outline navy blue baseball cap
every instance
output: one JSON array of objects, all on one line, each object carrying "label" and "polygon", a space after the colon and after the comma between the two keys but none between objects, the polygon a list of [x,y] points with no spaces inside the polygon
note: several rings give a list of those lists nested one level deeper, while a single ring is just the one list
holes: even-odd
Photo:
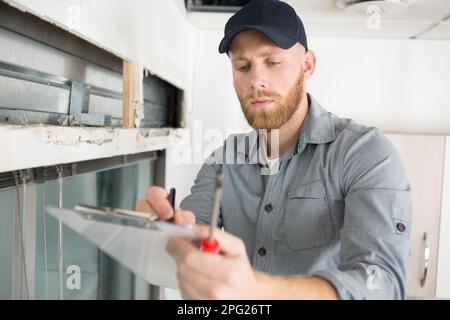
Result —
[{"label": "navy blue baseball cap", "polygon": [[229,19],[225,27],[225,34],[219,46],[219,50],[220,54],[228,52],[230,46],[235,36],[240,32],[246,30],[255,30],[264,34],[274,42],[278,46],[283,49],[289,49],[298,42],[304,46],[306,50],[308,50],[306,33],[302,22],[292,7],[282,1],[274,0],[252,0]]}]

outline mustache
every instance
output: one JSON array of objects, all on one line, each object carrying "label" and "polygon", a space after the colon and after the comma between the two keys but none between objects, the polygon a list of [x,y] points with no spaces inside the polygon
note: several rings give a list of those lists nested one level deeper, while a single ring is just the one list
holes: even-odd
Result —
[{"label": "mustache", "polygon": [[253,99],[257,99],[263,97],[271,98],[275,100],[277,100],[280,96],[279,94],[273,91],[267,90],[257,90],[253,92],[251,92],[253,93],[245,97],[246,100]]}]

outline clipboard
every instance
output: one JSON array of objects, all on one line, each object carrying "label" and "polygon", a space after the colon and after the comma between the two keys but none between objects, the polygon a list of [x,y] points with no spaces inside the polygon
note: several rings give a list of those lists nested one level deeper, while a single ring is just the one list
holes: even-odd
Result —
[{"label": "clipboard", "polygon": [[53,206],[46,206],[47,213],[59,220],[69,228],[87,239],[104,252],[136,274],[140,276],[151,284],[164,287],[178,289],[178,283],[176,277],[176,265],[174,259],[166,252],[165,247],[168,239],[175,236],[183,237],[199,244],[199,238],[192,225],[178,225],[161,220],[156,216],[129,210],[82,205],[78,205],[71,209],[58,208]]}]

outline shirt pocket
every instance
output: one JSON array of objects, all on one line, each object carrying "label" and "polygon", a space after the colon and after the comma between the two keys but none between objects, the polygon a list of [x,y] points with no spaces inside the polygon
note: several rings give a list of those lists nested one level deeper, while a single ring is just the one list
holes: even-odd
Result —
[{"label": "shirt pocket", "polygon": [[288,192],[285,213],[284,225],[286,242],[289,247],[294,250],[304,250],[319,247],[328,244],[333,238],[334,234],[334,230],[326,197],[324,184],[320,181],[315,181],[296,188]]}]

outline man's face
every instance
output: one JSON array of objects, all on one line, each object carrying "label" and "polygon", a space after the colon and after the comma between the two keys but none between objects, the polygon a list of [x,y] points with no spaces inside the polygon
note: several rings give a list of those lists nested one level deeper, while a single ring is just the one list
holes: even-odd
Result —
[{"label": "man's face", "polygon": [[262,33],[250,29],[239,33],[234,39],[230,48],[229,53],[232,65],[234,86],[246,119],[251,126],[256,129],[277,129],[289,121],[300,105],[304,94],[304,71],[302,67],[306,50],[298,43],[288,50],[281,49]]}]

